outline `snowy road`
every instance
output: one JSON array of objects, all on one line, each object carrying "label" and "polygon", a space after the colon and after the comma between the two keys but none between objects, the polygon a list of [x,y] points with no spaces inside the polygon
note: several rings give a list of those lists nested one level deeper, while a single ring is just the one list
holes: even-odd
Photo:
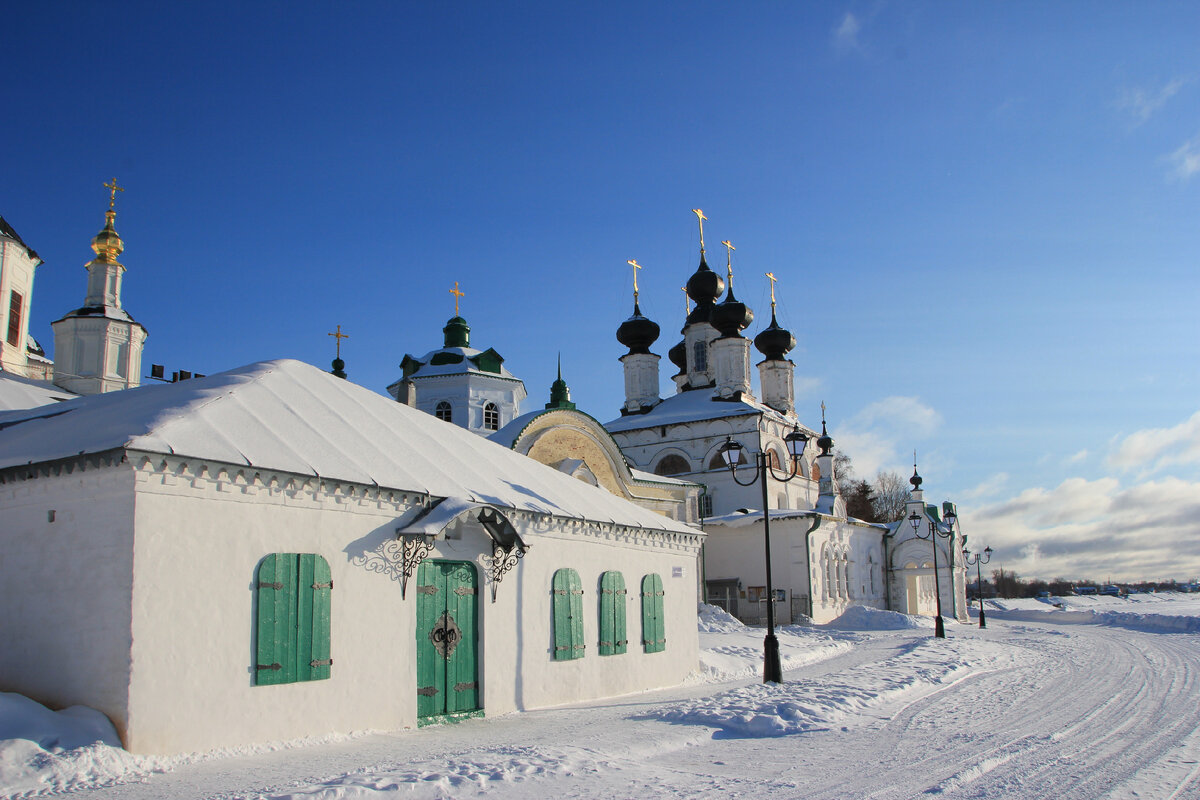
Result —
[{"label": "snowy road", "polygon": [[[933,641],[926,630],[831,635],[860,640],[852,649],[822,633],[830,658],[789,671],[783,689],[772,690],[753,681],[689,687],[586,706],[540,711],[410,732],[372,735],[336,743],[182,764],[145,782],[82,791],[86,798],[282,798],[471,797],[700,797],[907,798],[928,795],[952,798],[1200,798],[1200,635],[1155,633],[1096,625],[989,621],[988,631],[952,624],[946,642]],[[765,721],[791,730],[787,735],[742,735],[762,728]]]}]

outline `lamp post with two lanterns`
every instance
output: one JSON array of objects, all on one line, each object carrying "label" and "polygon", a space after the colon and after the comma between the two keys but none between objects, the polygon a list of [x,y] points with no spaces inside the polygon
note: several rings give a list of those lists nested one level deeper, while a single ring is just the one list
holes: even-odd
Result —
[{"label": "lamp post with two lanterns", "polygon": [[982,554],[980,553],[971,554],[969,550],[965,548],[963,550],[964,561],[967,566],[974,565],[977,567],[977,586],[979,605],[979,628],[986,628],[986,622],[983,602],[981,575],[981,566],[979,565],[989,563],[992,552],[990,546],[985,548]]},{"label": "lamp post with two lanterns", "polygon": [[747,483],[738,479],[737,468],[743,461],[744,446],[728,437],[718,452],[729,469],[735,482],[742,486],[751,486],[756,481],[760,481],[762,486],[762,504],[764,525],[768,631],[764,641],[764,660],[763,683],[782,683],[782,669],[778,641],[775,634],[774,591],[772,576],[767,478],[768,474],[778,482],[788,482],[800,474],[799,465],[809,438],[797,425],[784,439],[791,457],[791,469],[781,476],[771,462],[767,452],[753,453],[754,462],[753,475]]},{"label": "lamp post with two lanterns", "polygon": [[[923,515],[914,512],[907,518],[916,537],[923,539],[930,539],[933,546],[933,564],[935,583],[936,615],[935,624],[935,638],[946,638],[942,616],[937,540],[939,536],[948,540],[953,536],[953,525],[957,518],[953,511],[946,512],[946,521],[949,531],[944,533],[939,530],[937,523],[931,520],[928,534],[922,534]],[[913,483],[916,488],[920,489],[920,478],[914,473]]]}]

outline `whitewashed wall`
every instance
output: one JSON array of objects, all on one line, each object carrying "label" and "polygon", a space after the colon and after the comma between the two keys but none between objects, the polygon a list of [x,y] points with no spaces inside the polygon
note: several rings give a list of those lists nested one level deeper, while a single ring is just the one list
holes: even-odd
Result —
[{"label": "whitewashed wall", "polygon": [[[3,485],[4,550],[1,556],[4,640],[23,645],[0,649],[0,688],[21,691],[56,706],[82,702],[110,714],[131,752],[166,754],[367,729],[394,729],[416,726],[415,574],[402,600],[398,566],[379,556],[402,520],[425,498],[343,486],[289,485],[288,475],[250,474],[156,456],[118,467]],[[477,523],[463,524],[460,538],[439,540],[433,558],[472,561],[479,572],[479,666],[485,714],[569,703],[677,684],[699,665],[695,605],[697,538],[575,523],[522,514],[511,517],[532,550],[500,584],[493,605],[484,560],[492,546]],[[332,574],[331,679],[270,686],[255,686],[255,572],[263,556],[278,552],[317,553],[327,560]],[[552,575],[559,567],[575,568],[584,582],[586,657],[558,663],[552,659]],[[598,580],[604,570],[620,570],[626,580],[629,653],[598,656]],[[651,570],[664,580],[667,651],[647,656],[641,649],[640,581]],[[57,509],[57,522],[47,525],[46,508]]]},{"label": "whitewashed wall", "polygon": [[[805,569],[805,537],[814,520],[807,516],[771,520],[772,574],[774,588],[786,590],[785,601],[776,606],[777,622],[787,622],[805,614],[811,574],[813,598],[813,620],[819,624],[840,616],[851,604],[886,608],[882,547],[883,529],[826,518],[810,536],[809,569]],[[712,519],[706,526],[705,563],[707,580],[739,579],[745,587],[766,585],[762,516],[752,520],[734,520],[727,524]],[[821,555],[827,552],[846,557],[845,586],[828,583]],[[753,604],[743,597],[739,602],[739,617],[749,622],[765,618],[765,603]]]},{"label": "whitewashed wall", "polygon": [[55,707],[85,703],[106,713],[120,729],[125,726],[131,638],[131,583],[133,552],[132,522],[134,511],[133,474],[127,466],[76,467],[63,474],[0,484],[0,658],[0,690],[18,692]]}]

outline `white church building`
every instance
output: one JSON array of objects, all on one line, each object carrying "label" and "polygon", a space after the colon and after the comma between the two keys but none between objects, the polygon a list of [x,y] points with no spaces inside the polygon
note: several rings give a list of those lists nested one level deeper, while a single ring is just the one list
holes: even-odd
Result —
[{"label": "white church building", "polygon": [[[383,395],[345,381],[339,352],[332,375],[296,361],[266,361],[198,379],[138,388],[145,331],[121,306],[123,242],[115,229],[115,180],[104,227],[93,240],[84,305],[56,321],[53,363],[27,332],[36,254],[0,219],[0,295],[8,298],[0,392],[0,633],[0,686],[55,707],[84,703],[107,713],[133,753],[173,753],[366,729],[393,729],[612,696],[679,684],[699,665],[696,598],[708,598],[753,623],[773,601],[780,621],[829,620],[856,604],[932,615],[939,584],[944,613],[965,619],[964,539],[923,496],[916,475],[909,512],[918,523],[875,524],[848,518],[834,475],[831,437],[799,422],[794,397],[793,335],[776,321],[773,282],[771,323],[752,340],[761,355],[756,394],[751,371],[750,309],[733,296],[731,257],[724,280],[707,266],[702,231],[700,265],[686,284],[691,299],[680,342],[669,350],[675,393],[659,396],[658,325],[642,314],[635,279],[633,315],[618,327],[626,391],[620,417],[603,424],[575,407],[560,373],[545,408],[521,412],[526,390],[496,350],[471,348],[470,328],[457,309],[443,330],[443,347],[401,362],[402,375]],[[732,442],[778,471],[789,470],[788,436],[811,439],[790,480],[741,486],[719,455]],[[762,506],[772,522],[774,598],[765,591]]]}]

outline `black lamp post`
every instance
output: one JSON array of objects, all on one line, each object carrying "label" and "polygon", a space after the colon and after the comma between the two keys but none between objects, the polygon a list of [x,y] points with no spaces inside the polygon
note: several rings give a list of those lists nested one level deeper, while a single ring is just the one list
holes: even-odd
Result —
[{"label": "black lamp post", "polygon": [[764,641],[764,662],[763,683],[782,683],[782,670],[778,642],[775,634],[774,591],[772,576],[768,500],[767,474],[781,482],[787,482],[799,475],[799,465],[809,437],[796,426],[785,438],[791,457],[791,470],[781,477],[770,462],[768,453],[762,452],[754,453],[754,475],[748,482],[743,482],[737,478],[737,466],[742,460],[743,446],[729,437],[718,451],[729,468],[735,482],[743,486],[750,486],[757,480],[761,481],[765,545],[768,631]]},{"label": "black lamp post", "polygon": [[983,602],[981,576],[981,566],[979,565],[989,563],[992,551],[991,547],[986,547],[982,554],[978,553],[972,554],[965,547],[963,550],[964,561],[967,566],[973,565],[977,565],[977,583],[979,606],[979,628],[986,628],[986,623]]},{"label": "black lamp post", "polygon": [[916,538],[931,539],[933,547],[933,559],[935,583],[936,614],[935,627],[935,638],[945,638],[940,591],[940,583],[936,543],[938,537],[949,539],[953,533],[942,533],[937,528],[937,524],[930,520],[929,534],[923,534],[919,531],[922,527],[922,516],[915,512],[908,517]]}]

